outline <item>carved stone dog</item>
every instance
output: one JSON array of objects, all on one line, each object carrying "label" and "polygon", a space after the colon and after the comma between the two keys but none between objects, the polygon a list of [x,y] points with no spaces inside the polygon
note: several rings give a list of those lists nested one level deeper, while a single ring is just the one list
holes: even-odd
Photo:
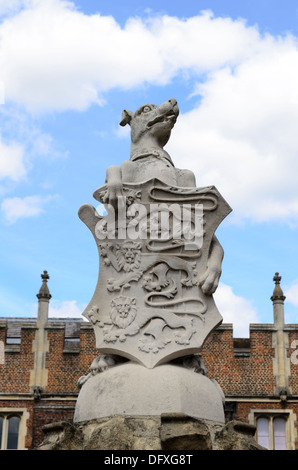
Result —
[{"label": "carved stone dog", "polygon": [[[134,112],[123,110],[120,126],[130,125],[131,131],[131,145],[130,160],[125,161],[119,166],[109,166],[106,173],[107,191],[104,202],[116,207],[118,203],[118,197],[123,195],[122,191],[123,183],[132,183],[143,182],[156,178],[167,184],[180,187],[196,187],[195,175],[189,170],[182,170],[175,168],[171,158],[164,148],[170,137],[171,131],[175,124],[179,113],[179,108],[175,99],[170,99],[159,106],[148,104],[143,105]],[[211,245],[207,269],[200,281],[201,288],[205,294],[213,294],[217,287],[221,273],[221,265],[223,257],[223,249],[214,235]]]},{"label": "carved stone dog", "polygon": [[121,126],[130,125],[131,131],[131,145],[130,160],[123,162],[120,167],[116,166],[112,166],[107,169],[107,175],[106,182],[108,186],[107,202],[111,204],[116,204],[118,195],[122,195],[122,183],[143,182],[153,178],[157,178],[166,184],[183,187],[196,187],[195,175],[189,170],[182,170],[175,168],[170,155],[163,149],[170,137],[171,131],[175,124],[179,113],[179,108],[175,99],[171,99],[158,106],[150,104],[146,104],[137,109],[136,113],[126,110],[122,112]]}]

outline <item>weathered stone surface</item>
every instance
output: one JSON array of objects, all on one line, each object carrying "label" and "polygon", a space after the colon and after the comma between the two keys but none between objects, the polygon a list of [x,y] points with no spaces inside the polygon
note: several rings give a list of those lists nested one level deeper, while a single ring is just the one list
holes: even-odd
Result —
[{"label": "weathered stone surface", "polygon": [[145,416],[118,416],[79,423],[62,422],[48,425],[44,427],[45,439],[38,450],[117,450],[121,451],[138,450],[182,450],[264,450],[253,438],[255,427],[239,422],[233,421],[226,424],[213,422],[205,420],[197,420],[182,414],[165,414],[159,417]]},{"label": "weathered stone surface", "polygon": [[48,424],[43,428],[45,436],[45,440],[40,447],[43,450],[79,450],[83,448],[83,444],[84,438],[83,432],[76,426],[73,423],[61,421],[61,422],[52,423]]},{"label": "weathered stone surface", "polygon": [[231,421],[224,427],[216,433],[214,443],[214,450],[266,450],[258,444],[254,438],[256,429],[255,426],[245,423],[235,421]]},{"label": "weathered stone surface", "polygon": [[83,385],[77,400],[75,412],[74,421],[78,422],[121,414],[137,416],[146,415],[159,416],[165,413],[183,413],[196,418],[206,419],[213,421],[224,422],[224,395],[218,384],[202,374],[182,366],[171,364],[163,364],[150,370],[139,364],[128,362],[113,367],[90,377]]},{"label": "weathered stone surface", "polygon": [[165,414],[161,415],[161,427],[160,436],[162,449],[169,450],[208,450],[212,449],[212,443],[211,434],[208,425],[204,420],[191,418],[182,414],[172,413],[174,414]]},{"label": "weathered stone surface", "polygon": [[46,437],[39,449],[44,450],[161,450],[159,434],[160,419],[152,417],[136,417],[114,416],[114,417],[98,420],[93,420],[75,424],[62,422],[55,426],[49,425],[45,426],[44,431]]}]

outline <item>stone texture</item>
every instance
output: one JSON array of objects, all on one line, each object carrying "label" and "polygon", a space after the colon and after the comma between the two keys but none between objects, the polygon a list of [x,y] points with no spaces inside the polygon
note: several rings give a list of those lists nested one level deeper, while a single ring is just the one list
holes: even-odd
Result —
[{"label": "stone texture", "polygon": [[212,448],[212,442],[210,430],[208,424],[203,420],[196,419],[180,414],[172,413],[174,414],[165,414],[161,415],[161,424],[160,437],[162,449],[169,450],[207,450]]},{"label": "stone texture", "polygon": [[75,424],[71,423],[63,422],[53,425],[51,424],[44,427],[45,439],[39,449],[44,450],[160,450],[160,446],[159,429],[160,419],[152,417],[136,417],[114,416],[114,417],[97,420],[93,420]]},{"label": "stone texture", "polygon": [[193,417],[206,419],[213,421],[224,422],[224,411],[223,406],[224,396],[218,384],[202,374],[182,366],[171,364],[166,364],[150,369],[135,363],[128,362],[113,367],[90,377],[83,385],[77,400],[74,421],[78,422],[115,415],[131,415],[135,416],[146,415],[159,416],[165,413],[183,413]]},{"label": "stone texture", "polygon": [[264,450],[256,442],[253,437],[256,428],[244,423],[232,421],[227,424],[212,422],[205,420],[195,419],[183,414],[164,414],[159,417],[145,416],[141,417],[127,416],[118,416],[78,423],[61,422],[44,426],[45,440],[37,449],[42,450],[117,450],[121,451],[138,450],[169,450],[182,451],[187,450],[191,451],[202,450]]},{"label": "stone texture", "polygon": [[219,431],[216,432],[213,450],[266,450],[258,444],[254,438],[254,435],[256,430],[255,426],[245,423],[235,421],[231,421]]}]

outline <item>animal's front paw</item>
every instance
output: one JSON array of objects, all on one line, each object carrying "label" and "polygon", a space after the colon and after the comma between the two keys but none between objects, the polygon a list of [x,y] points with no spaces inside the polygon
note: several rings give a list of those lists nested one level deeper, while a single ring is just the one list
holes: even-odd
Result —
[{"label": "animal's front paw", "polygon": [[199,284],[204,294],[208,295],[212,295],[216,290],[218,286],[219,280],[222,272],[217,269],[213,269],[207,268],[206,272],[204,274],[201,278],[199,282]]},{"label": "animal's front paw", "polygon": [[182,280],[181,283],[183,286],[190,287],[194,285],[193,280],[189,278]]},{"label": "animal's front paw", "polygon": [[109,204],[113,207],[119,209],[117,210],[122,210],[126,207],[125,200],[123,193],[123,188],[122,184],[110,184],[109,183],[108,188],[103,197],[103,203],[105,204]]}]

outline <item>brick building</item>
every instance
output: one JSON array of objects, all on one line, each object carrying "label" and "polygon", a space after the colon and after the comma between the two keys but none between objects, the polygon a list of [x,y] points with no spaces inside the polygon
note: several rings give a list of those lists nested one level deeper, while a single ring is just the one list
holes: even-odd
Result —
[{"label": "brick building", "polygon": [[[49,303],[51,298],[47,282],[49,278],[46,271],[42,275],[42,285],[38,294],[38,307],[37,318],[22,318],[0,317],[0,448],[35,449],[43,440],[42,427],[47,423],[68,420],[72,421],[78,391],[77,382],[80,377],[87,374],[91,363],[97,355],[93,328],[88,322],[75,319],[54,319],[48,318]],[[209,377],[218,381],[226,396],[225,410],[227,421],[234,419],[257,425],[256,439],[263,445],[271,449],[298,449],[297,429],[298,401],[298,324],[284,324],[284,297],[280,284],[280,278],[277,273],[274,278],[275,286],[271,299],[273,304],[273,324],[250,324],[250,338],[234,338],[232,324],[223,324],[207,339],[201,354],[208,371]]]}]

